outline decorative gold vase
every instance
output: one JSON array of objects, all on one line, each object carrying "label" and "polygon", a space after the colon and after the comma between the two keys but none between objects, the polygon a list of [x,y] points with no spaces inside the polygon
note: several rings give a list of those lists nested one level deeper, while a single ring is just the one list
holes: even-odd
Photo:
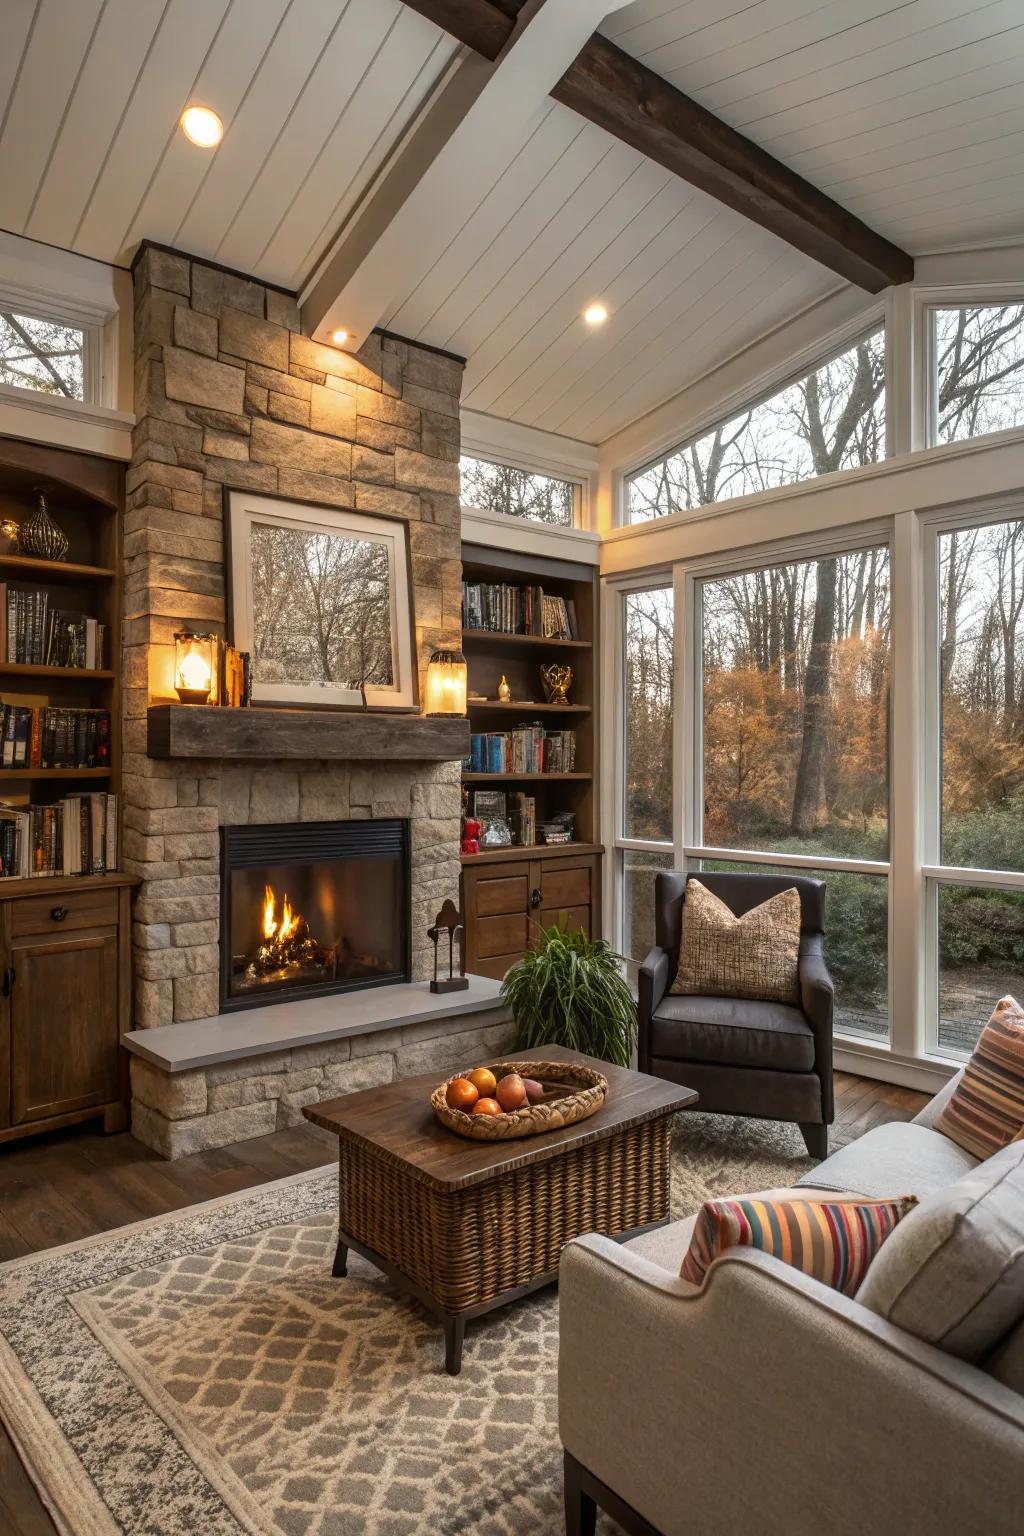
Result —
[{"label": "decorative gold vase", "polygon": [[51,561],[62,561],[66,559],[69,547],[69,539],[53,520],[48,509],[45,493],[37,489],[38,508],[20,528],[20,548],[22,553],[31,557]]}]

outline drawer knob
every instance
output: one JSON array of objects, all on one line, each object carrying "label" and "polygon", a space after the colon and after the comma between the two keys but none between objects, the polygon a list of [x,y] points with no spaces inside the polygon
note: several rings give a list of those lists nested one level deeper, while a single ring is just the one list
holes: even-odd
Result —
[{"label": "drawer knob", "polygon": [[51,911],[50,915],[52,920],[56,922],[61,922],[65,920],[68,914],[68,909],[61,905],[56,905]]},{"label": "drawer knob", "polygon": [[531,908],[535,909],[541,905],[542,900],[542,896],[541,892],[538,888],[534,888],[530,894],[530,904]]}]

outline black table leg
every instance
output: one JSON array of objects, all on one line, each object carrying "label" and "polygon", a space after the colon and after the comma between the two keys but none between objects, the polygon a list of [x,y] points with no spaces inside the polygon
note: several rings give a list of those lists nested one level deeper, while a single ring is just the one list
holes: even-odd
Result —
[{"label": "black table leg", "polygon": [[463,1342],[465,1333],[465,1319],[460,1316],[453,1317],[449,1316],[444,1319],[445,1339],[445,1369],[449,1375],[456,1376],[461,1372]]},{"label": "black table leg", "polygon": [[332,1269],[332,1275],[335,1277],[345,1277],[347,1274],[347,1259],[348,1247],[343,1241],[339,1241],[337,1247]]}]

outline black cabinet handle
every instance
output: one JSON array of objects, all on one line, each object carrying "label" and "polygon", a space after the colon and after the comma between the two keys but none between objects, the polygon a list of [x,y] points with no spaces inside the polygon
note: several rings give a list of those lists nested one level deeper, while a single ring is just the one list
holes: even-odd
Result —
[{"label": "black cabinet handle", "polygon": [[57,922],[61,922],[65,920],[68,914],[68,908],[57,904],[50,912],[51,919]]},{"label": "black cabinet handle", "polygon": [[7,967],[4,970],[0,979],[0,991],[5,998],[10,997],[16,978],[16,974],[13,967]]},{"label": "black cabinet handle", "polygon": [[535,909],[541,905],[542,899],[541,892],[537,887],[530,892],[530,908]]}]

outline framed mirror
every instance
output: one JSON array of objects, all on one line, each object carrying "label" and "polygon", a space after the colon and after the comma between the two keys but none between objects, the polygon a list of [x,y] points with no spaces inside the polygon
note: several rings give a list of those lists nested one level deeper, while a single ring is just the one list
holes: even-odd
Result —
[{"label": "framed mirror", "polygon": [[400,519],[228,490],[226,523],[229,537],[229,609],[233,645],[251,654],[253,703],[322,707],[414,710],[418,704],[407,524]]}]

